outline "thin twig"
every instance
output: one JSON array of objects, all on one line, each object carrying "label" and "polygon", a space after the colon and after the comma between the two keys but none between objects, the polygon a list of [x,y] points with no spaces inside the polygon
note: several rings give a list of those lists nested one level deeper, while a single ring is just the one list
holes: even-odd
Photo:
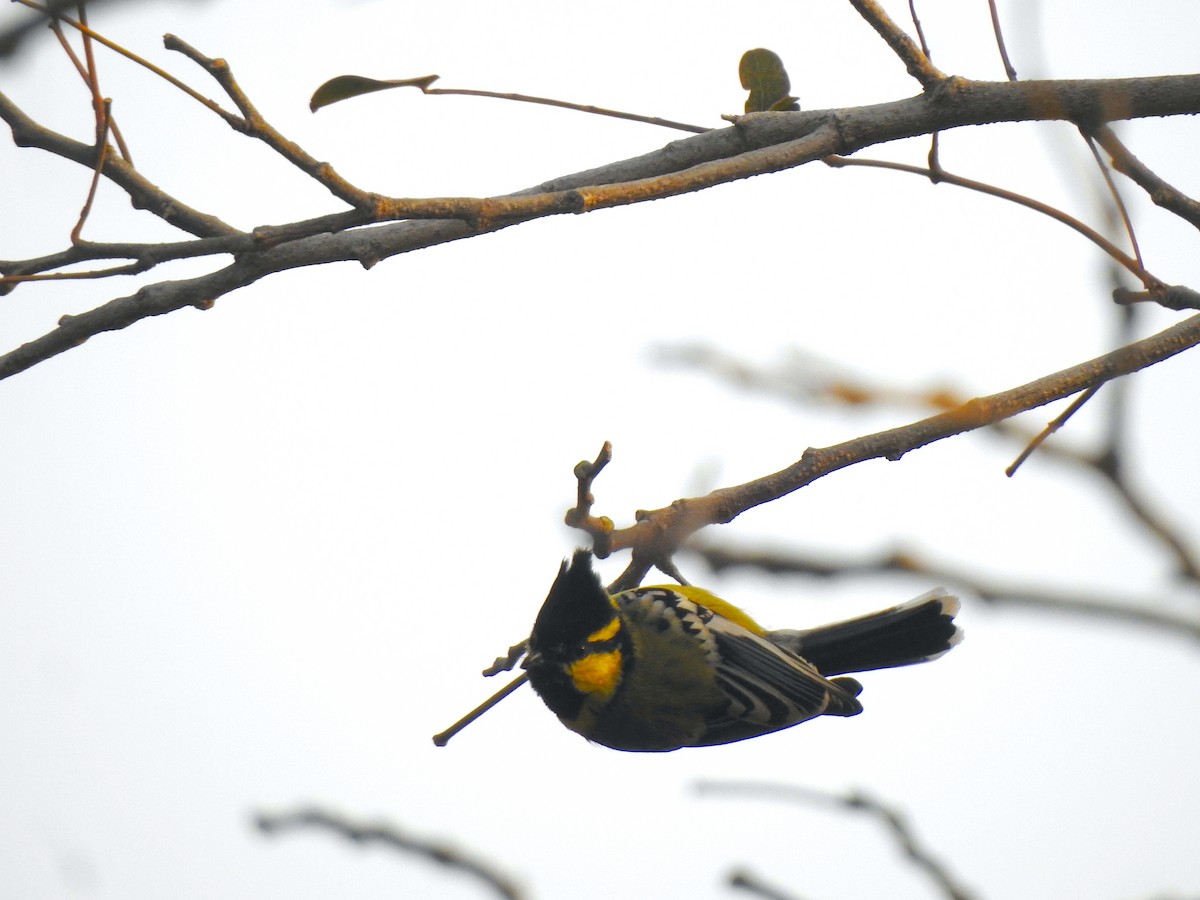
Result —
[{"label": "thin twig", "polygon": [[803,900],[798,896],[767,884],[745,868],[739,868],[730,873],[728,883],[731,888],[740,889],[766,900]]},{"label": "thin twig", "polygon": [[904,31],[899,28],[878,3],[874,0],[850,0],[851,4],[870,24],[904,63],[909,74],[917,80],[925,90],[929,90],[944,81],[948,77],[935,67],[929,59]]},{"label": "thin twig", "polygon": [[996,0],[988,0],[989,9],[997,47],[1003,64],[1006,75],[1009,81],[1018,81],[1018,75],[1009,58],[999,18]]},{"label": "thin twig", "polygon": [[988,184],[958,176],[941,169],[935,173],[930,169],[892,161],[831,156],[821,161],[834,168],[853,167],[877,168],[914,174],[1003,199],[1036,211],[1066,225],[1092,242],[1139,279],[1148,290],[1164,288],[1166,284],[1149,272],[1135,259],[1131,257],[1097,231],[1074,217],[1055,207],[1024,195]]},{"label": "thin twig", "polygon": [[[237,116],[223,109],[219,104],[196,91],[164,70],[91,29],[81,22],[57,12],[54,17],[79,31],[158,76],[223,118],[232,126],[237,127],[240,121]],[[13,0],[23,5],[42,12],[48,16],[52,14],[43,5],[31,0]]]},{"label": "thin twig", "polygon": [[936,859],[919,841],[904,815],[896,809],[860,791],[854,790],[838,793],[792,785],[746,782],[701,781],[695,786],[701,794],[721,793],[726,795],[763,797],[767,799],[789,801],[812,805],[829,806],[857,813],[864,813],[874,818],[887,828],[894,840],[913,865],[925,872],[948,900],[970,900],[976,895],[958,882],[945,865]]},{"label": "thin twig", "polygon": [[70,234],[70,240],[72,244],[80,242],[82,229],[90,213],[99,184],[108,156],[109,145],[108,140],[108,117],[111,101],[105,99],[99,117],[99,125],[96,144],[97,148],[97,160],[91,178],[87,195],[77,221]]},{"label": "thin twig", "polygon": [[971,595],[989,605],[1021,607],[1043,612],[1112,621],[1122,626],[1134,624],[1200,642],[1200,619],[1178,615],[1167,610],[1168,604],[1164,598],[1148,597],[1134,599],[1118,596],[1097,596],[1078,591],[1068,592],[980,578],[976,573],[929,562],[910,552],[895,552],[866,557],[815,556],[793,551],[746,550],[723,544],[692,542],[687,550],[697,555],[716,573],[731,568],[745,567],[769,574],[835,578],[901,574],[915,576],[923,583],[947,584],[960,594]]},{"label": "thin twig", "polygon": [[405,853],[412,853],[444,866],[467,873],[490,887],[496,894],[509,900],[519,900],[521,893],[512,879],[500,873],[491,865],[470,857],[449,845],[407,835],[391,824],[360,824],[340,815],[312,807],[284,813],[258,813],[254,820],[255,827],[265,835],[273,836],[281,832],[312,828],[329,831],[355,843],[377,843]]},{"label": "thin twig", "polygon": [[1132,252],[1139,265],[1144,267],[1144,261],[1128,209],[1108,165],[1106,164],[1092,135],[1080,128],[1080,134],[1084,139],[1103,178],[1112,201],[1129,239]]},{"label": "thin twig", "polygon": [[490,677],[505,671],[511,671],[521,657],[528,651],[528,639],[523,639],[510,647],[503,656],[498,657],[493,663],[481,672],[483,676]]},{"label": "thin twig", "polygon": [[919,41],[921,50],[926,57],[931,60],[932,56],[924,31],[917,13],[915,0],[909,0],[908,5],[911,19]]},{"label": "thin twig", "polygon": [[[71,46],[64,33],[58,20],[51,20],[50,28],[55,35],[60,45],[82,79],[91,89],[91,79],[85,66]],[[123,158],[132,165],[132,158],[117,122],[110,109],[108,116],[108,127],[114,139]]]},{"label": "thin twig", "polygon": [[[606,589],[611,595],[635,588],[642,584],[651,569],[656,565],[655,558],[663,559],[663,553],[646,553],[635,547],[636,552],[632,556],[630,562],[617,578],[608,584]],[[638,511],[644,515],[644,511]]]},{"label": "thin twig", "polygon": [[1200,310],[1200,293],[1186,286],[1180,285],[1170,285],[1146,291],[1134,291],[1123,288],[1113,289],[1113,301],[1120,305],[1129,305],[1144,302],[1153,302],[1165,308],[1178,311],[1191,310]]},{"label": "thin twig", "polygon": [[595,499],[592,489],[594,481],[612,459],[612,442],[605,441],[594,461],[583,460],[577,463],[573,471],[577,484],[575,506],[568,510],[564,517],[565,524],[583,531],[591,537],[593,541],[595,555],[599,558],[606,558],[609,550],[605,544],[607,536],[613,529],[613,522],[607,517],[596,517],[591,514]]},{"label": "thin twig", "polygon": [[480,704],[445,730],[433,736],[433,743],[439,747],[444,747],[456,735],[528,681],[528,673],[523,673]]},{"label": "thin twig", "polygon": [[1095,386],[1081,393],[1060,415],[1056,417],[1040,432],[1031,440],[1014,461],[1005,471],[1006,476],[1013,477],[1018,469],[1047,438],[1061,428],[1069,418],[1093,397],[1099,390],[1101,386]]},{"label": "thin twig", "polygon": [[321,184],[335,196],[356,209],[365,210],[373,207],[376,197],[352,184],[335,171],[331,164],[315,159],[293,141],[285,137],[264,118],[236,80],[229,65],[224,59],[210,58],[176,36],[168,33],[164,38],[164,46],[169,50],[178,52],[202,67],[219,84],[242,114],[242,118],[237,120],[236,130],[261,141],[294,166]]},{"label": "thin twig", "polygon": [[700,134],[708,132],[711,128],[654,117],[554,99],[523,94],[482,90],[439,88],[422,88],[423,93],[433,95],[455,95],[499,99],[543,105],[658,126],[687,132]]},{"label": "thin twig", "polygon": [[1148,499],[1121,471],[1117,471],[1109,480],[1128,511],[1174,555],[1177,576],[1192,582],[1200,582],[1200,554],[1183,539],[1176,528],[1167,523],[1160,511],[1152,507]]},{"label": "thin twig", "polygon": [[1155,204],[1177,215],[1194,226],[1200,229],[1200,203],[1165,181],[1128,150],[1109,125],[1092,129],[1091,133],[1110,156],[1116,170],[1124,174],[1145,190]]},{"label": "thin twig", "polygon": [[[196,210],[152,183],[125,159],[110,158],[104,170],[104,176],[127,192],[134,207],[149,211],[170,225],[201,237],[221,236],[242,233],[215,216]],[[0,117],[11,127],[14,143],[19,146],[36,148],[75,162],[90,169],[96,163],[96,150],[94,146],[67,137],[43,126],[31,119],[0,91]]]},{"label": "thin twig", "polygon": [[[937,183],[941,167],[939,155],[939,132],[935,131],[931,134],[930,147],[927,157],[928,165],[931,172],[931,182]],[[932,55],[916,10],[915,0],[909,0],[909,6],[910,16],[919,40],[921,49],[927,59],[932,60]]]}]

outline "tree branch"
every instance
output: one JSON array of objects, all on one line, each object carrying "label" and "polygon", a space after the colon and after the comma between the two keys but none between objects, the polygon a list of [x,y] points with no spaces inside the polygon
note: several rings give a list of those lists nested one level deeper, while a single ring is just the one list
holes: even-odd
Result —
[{"label": "tree branch", "polygon": [[510,900],[519,900],[521,893],[511,879],[495,871],[491,866],[475,860],[448,846],[405,835],[393,826],[382,824],[365,825],[353,822],[342,816],[317,808],[304,808],[293,812],[277,814],[258,813],[255,818],[255,825],[265,836],[306,827],[325,829],[356,843],[380,843],[393,849],[418,855],[445,866],[465,872],[477,878],[499,895]]},{"label": "tree branch", "polygon": [[934,66],[926,53],[911,40],[894,22],[875,0],[850,0],[851,4],[876,31],[904,63],[909,74],[913,77],[927,90],[932,88],[948,77]]},{"label": "tree branch", "polygon": [[992,424],[1165,360],[1200,343],[1200,316],[1194,316],[1159,333],[1083,363],[1003,392],[971,400],[949,411],[903,426],[820,449],[809,448],[797,462],[778,472],[735,486],[716,490],[703,497],[677,500],[669,506],[643,514],[634,525],[613,531],[608,540],[612,551],[630,547],[650,560],[669,556],[687,537],[706,525],[727,523],[749,509],[785,496],[834,471],[871,459],[899,460],[905,453],[942,439]]},{"label": "tree branch", "polygon": [[792,785],[742,782],[701,781],[695,786],[701,794],[721,793],[739,795],[754,795],[809,804],[838,807],[848,811],[864,813],[875,818],[886,827],[897,844],[913,865],[922,870],[933,880],[943,895],[951,900],[971,900],[975,895],[958,882],[944,865],[934,857],[919,841],[904,815],[896,809],[860,791],[852,790],[842,794]]},{"label": "tree branch", "polygon": [[[1010,474],[1035,448],[1040,455],[1066,462],[1102,478],[1115,493],[1124,507],[1148,533],[1154,536],[1175,559],[1179,577],[1200,584],[1200,555],[1190,547],[1187,537],[1175,527],[1147,499],[1125,470],[1122,434],[1125,408],[1120,380],[1113,384],[1107,409],[1108,433],[1099,450],[1076,450],[1056,442],[1046,444],[1044,439],[1100,389],[1098,385],[1087,389],[1038,435],[1007,420],[992,424],[987,432],[1026,444],[1026,449],[1005,474]],[[773,372],[752,366],[704,347],[674,347],[668,359],[701,367],[737,386],[778,394],[794,401],[832,401],[849,406],[907,406],[930,407],[944,412],[964,403],[960,394],[944,388],[921,391],[874,384],[845,374],[829,371],[820,361],[811,360],[784,371]]]},{"label": "tree branch", "polygon": [[[349,228],[370,221],[423,218],[439,221],[400,223],[389,227],[307,236],[241,254],[229,267],[196,278],[147,286],[129,297],[115,299],[87,313],[63,319],[57,329],[0,357],[0,378],[7,377],[80,344],[98,333],[123,328],[141,319],[188,306],[207,308],[222,295],[280,270],[354,259],[368,267],[384,258],[551,215],[584,212],[674,196],[765,173],[781,171],[834,154],[845,155],[871,145],[954,127],[992,122],[1067,119],[1094,127],[1110,118],[1200,113],[1200,75],[1083,81],[994,83],[948,79],[928,95],[856,109],[754,114],[734,118],[735,126],[676,141],[650,154],[547,182],[537,187],[499,198],[379,199],[371,216],[355,210],[313,221],[316,228]],[[167,220],[204,237],[239,233],[225,223],[182,206],[136,173],[124,160],[112,159],[104,173],[128,191],[137,207],[150,208]],[[9,122],[19,146],[36,146],[91,167],[96,150],[36,125],[0,94],[0,116]],[[272,231],[287,236],[288,225]]]},{"label": "tree branch", "polygon": [[[200,237],[225,236],[241,232],[216,217],[194,209],[167,194],[144,177],[125,159],[109,156],[102,174],[127,192],[135,208],[149,211],[168,224]],[[0,91],[0,117],[10,126],[15,146],[39,149],[92,169],[97,163],[97,148],[52,131],[31,119]]]},{"label": "tree branch", "polygon": [[1155,204],[1177,215],[1200,229],[1200,203],[1184,194],[1157,175],[1127,149],[1110,127],[1105,126],[1095,130],[1092,135],[1111,157],[1114,168],[1131,179],[1146,192]]},{"label": "tree branch", "polygon": [[748,550],[707,542],[689,544],[688,551],[697,555],[715,572],[741,567],[776,575],[802,575],[819,578],[833,578],[869,575],[898,574],[918,576],[924,581],[947,584],[990,605],[1024,607],[1038,611],[1101,619],[1151,628],[1200,642],[1200,619],[1166,611],[1168,604],[1161,598],[1143,598],[1135,600],[1114,596],[1094,596],[1078,591],[1070,592],[981,578],[967,571],[929,562],[911,553],[899,551],[865,558],[844,558],[818,557],[797,552],[776,552],[761,550]]}]

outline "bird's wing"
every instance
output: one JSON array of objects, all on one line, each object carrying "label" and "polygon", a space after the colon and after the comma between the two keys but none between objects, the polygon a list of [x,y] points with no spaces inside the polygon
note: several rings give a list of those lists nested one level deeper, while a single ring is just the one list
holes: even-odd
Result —
[{"label": "bird's wing", "polygon": [[807,661],[726,619],[716,616],[706,624],[716,643],[718,655],[715,671],[718,686],[729,699],[729,707],[721,714],[708,720],[708,743],[718,744],[791,726],[828,712],[844,715],[853,714],[862,709],[852,695],[842,687],[826,679]]}]

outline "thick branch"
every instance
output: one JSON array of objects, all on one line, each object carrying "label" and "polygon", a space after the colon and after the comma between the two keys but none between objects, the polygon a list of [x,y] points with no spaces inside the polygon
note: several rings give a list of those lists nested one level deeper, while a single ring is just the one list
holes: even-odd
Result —
[{"label": "thick branch", "polygon": [[[835,153],[844,155],[871,145],[964,125],[1006,121],[1066,119],[1095,126],[1110,118],[1200,113],[1200,75],[1085,81],[994,83],[947,79],[928,95],[851,110],[756,114],[736,118],[735,126],[676,141],[650,154],[550,181],[534,188],[501,198],[381,199],[377,211],[379,219],[435,218],[440,220],[312,236],[242,254],[232,265],[205,276],[178,282],[163,282],[64,321],[56,330],[0,358],[0,378],[12,375],[103,332],[123,328],[143,318],[188,306],[206,308],[222,295],[280,270],[354,259],[367,266],[391,256],[550,215],[582,212],[663,198],[769,172],[782,171]],[[203,235],[237,233],[228,225],[176,204],[117,159],[104,172],[128,190],[136,205],[162,209],[161,215]],[[91,166],[94,149],[36,126],[0,95],[0,115],[12,124],[18,144],[40,147]],[[347,227],[359,223],[360,212],[337,215],[318,227]]]}]

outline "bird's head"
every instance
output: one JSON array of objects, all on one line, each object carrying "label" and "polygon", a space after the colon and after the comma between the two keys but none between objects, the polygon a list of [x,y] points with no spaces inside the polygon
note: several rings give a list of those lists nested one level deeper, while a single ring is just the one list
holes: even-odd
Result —
[{"label": "bird's head", "polygon": [[564,562],[536,619],[529,641],[529,651],[523,665],[535,690],[560,718],[575,719],[588,697],[605,700],[617,689],[629,657],[629,640],[618,611],[592,567],[592,554],[586,550],[577,550],[570,560]]}]

